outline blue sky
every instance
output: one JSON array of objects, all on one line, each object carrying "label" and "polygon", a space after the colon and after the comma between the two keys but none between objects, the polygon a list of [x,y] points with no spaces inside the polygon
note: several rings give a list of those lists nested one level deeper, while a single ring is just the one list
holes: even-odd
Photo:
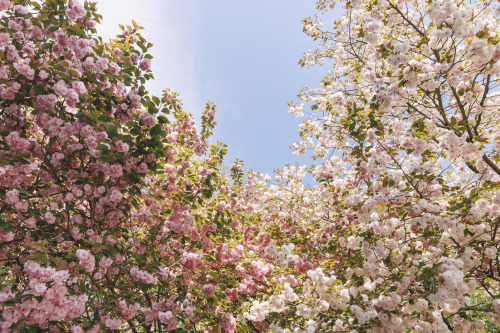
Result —
[{"label": "blue sky", "polygon": [[301,68],[297,63],[303,52],[316,47],[315,43],[302,32],[301,18],[315,14],[314,1],[296,0],[256,0],[252,1],[206,0],[98,0],[98,8],[104,19],[98,32],[106,39],[119,33],[118,24],[131,24],[132,19],[144,27],[143,36],[155,45],[151,51],[154,58],[151,66],[156,80],[149,85],[150,92],[157,94],[167,87],[180,93],[186,111],[191,112],[198,118],[207,100],[215,102],[218,110],[216,118],[218,124],[214,136],[214,141],[223,141],[229,145],[229,159],[239,158],[245,162],[245,167],[271,174],[272,170],[297,161],[302,165],[311,161],[292,155],[288,147],[298,139],[298,126],[300,119],[288,114],[287,102],[296,98],[299,89],[305,86],[317,87],[322,76],[329,69],[322,67],[309,69]]}]

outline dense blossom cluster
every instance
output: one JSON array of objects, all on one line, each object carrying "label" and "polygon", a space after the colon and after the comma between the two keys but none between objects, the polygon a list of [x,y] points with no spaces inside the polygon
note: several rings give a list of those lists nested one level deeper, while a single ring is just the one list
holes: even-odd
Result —
[{"label": "dense blossom cluster", "polygon": [[[165,90],[161,98],[149,95],[143,84],[152,77],[150,47],[140,34],[140,26],[123,27],[116,39],[104,43],[94,29],[101,17],[95,12],[96,3],[60,0],[33,1],[1,0],[0,71],[0,332],[7,332],[106,332],[120,330],[135,332],[163,332],[197,327],[205,332],[221,327],[227,332],[234,332],[237,327],[233,309],[221,307],[228,293],[242,305],[238,292],[248,295],[259,289],[252,277],[241,270],[247,281],[236,289],[240,275],[233,274],[246,249],[238,243],[241,228],[249,227],[244,215],[253,210],[258,189],[254,175],[243,185],[241,168],[232,183],[221,172],[225,149],[223,144],[209,145],[208,140],[214,127],[215,106],[207,104],[199,130],[191,115],[183,111],[176,93]],[[257,261],[254,274],[261,279],[272,272],[266,264]]]},{"label": "dense blossom cluster", "polygon": [[[302,140],[291,146],[297,155],[310,151],[319,162],[315,167],[287,166],[272,178],[244,172],[239,160],[228,171],[231,181],[222,174],[223,144],[209,145],[216,107],[208,103],[199,130],[193,118],[182,110],[177,94],[166,90],[161,98],[148,95],[143,83],[152,78],[149,47],[135,22],[113,40],[104,42],[94,34],[99,17],[92,2],[53,0],[40,1],[0,0],[0,98],[0,331],[6,332],[46,330],[56,332],[251,332],[302,333],[327,332],[441,332],[498,331],[500,326],[500,266],[498,258],[500,217],[500,122],[498,84],[500,72],[500,6],[490,1],[342,1],[344,12],[330,32],[321,20],[332,15],[335,1],[319,0],[316,5],[321,14],[304,20],[304,32],[320,43],[320,49],[308,51],[299,64],[309,67],[334,62],[318,88],[301,90],[298,103],[290,106],[290,113],[299,117],[310,114],[299,127]],[[315,179],[313,187],[303,184],[309,173]]]},{"label": "dense blossom cluster", "polygon": [[[309,116],[300,126],[301,141],[291,147],[300,156],[309,150],[320,163],[310,170],[316,182],[312,187],[303,185],[305,168],[294,166],[282,170],[261,196],[260,218],[265,222],[261,233],[269,233],[270,243],[260,257],[273,265],[272,292],[253,300],[245,317],[275,332],[444,332],[495,331],[499,330],[500,269],[498,261],[500,215],[499,208],[500,167],[498,93],[500,66],[500,5],[492,1],[337,1],[324,0],[316,2],[321,15],[304,19],[304,32],[319,42],[320,48],[307,52],[300,63],[303,67],[333,63],[319,88],[301,90],[298,104],[290,105],[290,113],[298,117]],[[320,20],[331,21],[340,2],[345,13],[334,20],[334,30]],[[292,273],[295,284],[282,279]]]}]

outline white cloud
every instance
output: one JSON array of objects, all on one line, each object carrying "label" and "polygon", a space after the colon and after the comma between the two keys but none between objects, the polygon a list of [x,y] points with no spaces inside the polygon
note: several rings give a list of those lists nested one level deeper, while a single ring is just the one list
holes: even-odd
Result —
[{"label": "white cloud", "polygon": [[98,33],[105,39],[111,38],[121,31],[117,24],[130,25],[133,19],[146,29],[140,32],[148,41],[155,44],[150,51],[154,58],[152,62],[152,69],[155,76],[154,82],[149,82],[148,88],[154,95],[160,95],[161,91],[166,88],[179,92],[184,105],[185,111],[193,113],[198,118],[205,102],[200,99],[199,88],[196,78],[196,57],[198,52],[196,38],[197,37],[199,12],[194,4],[183,1],[166,0],[97,0],[98,12],[103,15],[103,19],[98,29]]}]

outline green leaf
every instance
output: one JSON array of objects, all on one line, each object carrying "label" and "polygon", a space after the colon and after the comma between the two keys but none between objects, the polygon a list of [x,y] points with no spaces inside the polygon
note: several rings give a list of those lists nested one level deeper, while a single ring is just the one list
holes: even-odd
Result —
[{"label": "green leaf", "polygon": [[6,233],[11,231],[11,228],[9,224],[3,220],[0,220],[0,229],[4,229]]},{"label": "green leaf", "polygon": [[210,305],[215,306],[217,303],[217,299],[215,297],[211,296],[207,298],[207,301]]},{"label": "green leaf", "polygon": [[160,124],[169,123],[169,121],[167,117],[163,115],[161,115],[157,118],[158,120],[158,121]]},{"label": "green leaf", "polygon": [[111,255],[115,256],[118,252],[118,251],[115,247],[110,244],[106,244],[108,243],[104,244],[104,245],[111,254]]},{"label": "green leaf", "polygon": [[20,301],[19,299],[15,298],[5,298],[7,299],[3,302],[3,306],[12,306],[19,303]]},{"label": "green leaf", "polygon": [[47,259],[46,254],[42,253],[35,253],[33,256],[33,258],[37,261],[46,262]]},{"label": "green leaf", "polygon": [[109,147],[107,145],[103,144],[99,144],[97,147],[98,150],[109,150]]},{"label": "green leaf", "polygon": [[138,41],[136,44],[138,45],[136,46],[139,46],[143,52],[146,52],[147,50],[147,48],[142,41]]},{"label": "green leaf", "polygon": [[119,136],[117,129],[114,125],[108,125],[106,126],[107,130],[107,133],[110,138],[113,138]]}]

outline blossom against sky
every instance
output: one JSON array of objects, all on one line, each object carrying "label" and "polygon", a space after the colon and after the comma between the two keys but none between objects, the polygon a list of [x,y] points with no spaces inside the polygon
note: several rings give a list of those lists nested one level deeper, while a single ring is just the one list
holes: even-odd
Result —
[{"label": "blossom against sky", "polygon": [[151,0],[146,1],[126,0],[100,0],[97,5],[104,21],[98,31],[104,38],[110,38],[119,32],[118,24],[131,24],[132,19],[145,28],[142,33],[154,46],[151,51],[153,55],[152,69],[155,74],[155,81],[149,85],[151,93],[158,94],[167,87],[180,93],[186,110],[198,117],[207,101],[214,101],[218,108],[215,139],[229,144],[229,159],[240,158],[245,162],[245,167],[266,173],[295,161],[305,162],[292,154],[288,147],[298,139],[298,126],[300,120],[289,114],[287,102],[295,100],[299,89],[307,85],[315,87],[327,69],[319,67],[307,70],[299,67],[298,62],[304,51],[315,48],[314,42],[302,32],[301,19],[314,13],[314,2],[301,0],[258,0],[247,2],[223,0],[203,1]]}]

